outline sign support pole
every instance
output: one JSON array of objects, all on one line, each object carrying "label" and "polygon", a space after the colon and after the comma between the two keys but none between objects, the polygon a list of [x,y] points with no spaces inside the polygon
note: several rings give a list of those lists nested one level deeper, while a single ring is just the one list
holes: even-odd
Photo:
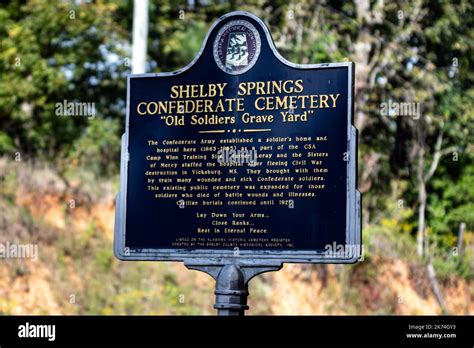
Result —
[{"label": "sign support pole", "polygon": [[272,271],[277,271],[282,268],[282,264],[278,264],[265,266],[261,265],[241,265],[237,263],[221,265],[209,265],[195,264],[191,262],[185,262],[185,266],[189,269],[196,270],[204,272],[213,277],[216,281],[215,293],[216,297],[216,302],[213,307],[217,310],[217,315],[222,316],[245,316],[245,310],[249,309],[247,302],[247,298],[249,294],[248,289],[248,281],[259,274]]}]

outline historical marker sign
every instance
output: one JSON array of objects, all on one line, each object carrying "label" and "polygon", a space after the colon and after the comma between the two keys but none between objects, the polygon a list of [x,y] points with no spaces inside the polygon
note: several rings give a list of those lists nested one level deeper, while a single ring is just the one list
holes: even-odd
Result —
[{"label": "historical marker sign", "polygon": [[191,64],[181,70],[170,73],[131,75],[128,81],[127,117],[126,131],[122,140],[121,186],[117,199],[115,237],[115,254],[122,260],[201,260],[201,264],[254,263],[262,265],[289,262],[332,263],[351,263],[359,260],[361,239],[360,222],[360,196],[356,188],[356,129],[352,126],[354,64],[349,62],[311,65],[293,64],[282,58],[275,48],[268,29],[260,19],[246,12],[235,12],[219,19],[210,30],[200,52]]}]

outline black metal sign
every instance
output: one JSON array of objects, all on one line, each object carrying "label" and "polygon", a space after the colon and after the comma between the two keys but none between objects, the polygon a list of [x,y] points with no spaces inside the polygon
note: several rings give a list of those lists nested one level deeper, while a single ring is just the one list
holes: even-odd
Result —
[{"label": "black metal sign", "polygon": [[285,262],[312,263],[353,263],[361,257],[360,196],[356,188],[357,134],[352,122],[354,66],[351,62],[303,65],[288,62],[276,50],[267,27],[260,19],[246,12],[234,12],[219,19],[210,30],[198,55],[188,66],[176,72],[128,76],[128,84],[126,133],[122,136],[121,188],[116,201],[115,254],[121,260],[167,260],[184,261],[189,265],[280,265]]}]

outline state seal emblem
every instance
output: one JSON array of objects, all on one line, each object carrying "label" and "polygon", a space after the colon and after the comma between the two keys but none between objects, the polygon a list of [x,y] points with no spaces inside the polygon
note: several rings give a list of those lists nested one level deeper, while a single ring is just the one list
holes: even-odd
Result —
[{"label": "state seal emblem", "polygon": [[251,69],[256,62],[260,53],[261,46],[260,35],[256,28],[249,22],[245,20],[234,20],[223,26],[218,32],[214,41],[213,50],[214,59],[221,70],[229,74],[236,75],[244,73]]}]

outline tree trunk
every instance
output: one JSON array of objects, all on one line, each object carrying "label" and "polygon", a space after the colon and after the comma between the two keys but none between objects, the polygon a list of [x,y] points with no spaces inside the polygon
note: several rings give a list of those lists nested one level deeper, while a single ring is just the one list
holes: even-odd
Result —
[{"label": "tree trunk", "polygon": [[147,39],[148,37],[148,0],[140,0],[142,1],[135,0],[134,3],[133,26],[133,30],[132,57],[132,74],[142,74],[146,72]]},{"label": "tree trunk", "polygon": [[462,257],[464,237],[465,227],[466,229],[466,223],[463,222],[460,224],[459,233],[457,247],[457,252],[459,257]]},{"label": "tree trunk", "polygon": [[425,234],[425,216],[427,195],[426,190],[426,186],[424,176],[424,149],[422,145],[420,145],[418,163],[417,174],[419,187],[418,190],[418,201],[419,205],[418,210],[418,219],[417,242],[417,253],[421,258],[423,255],[424,244]]},{"label": "tree trunk", "polygon": [[436,299],[444,315],[448,313],[444,300],[443,296],[441,292],[434,267],[432,263],[431,259],[428,260],[427,268],[427,272],[429,280],[431,284],[432,289]]}]

